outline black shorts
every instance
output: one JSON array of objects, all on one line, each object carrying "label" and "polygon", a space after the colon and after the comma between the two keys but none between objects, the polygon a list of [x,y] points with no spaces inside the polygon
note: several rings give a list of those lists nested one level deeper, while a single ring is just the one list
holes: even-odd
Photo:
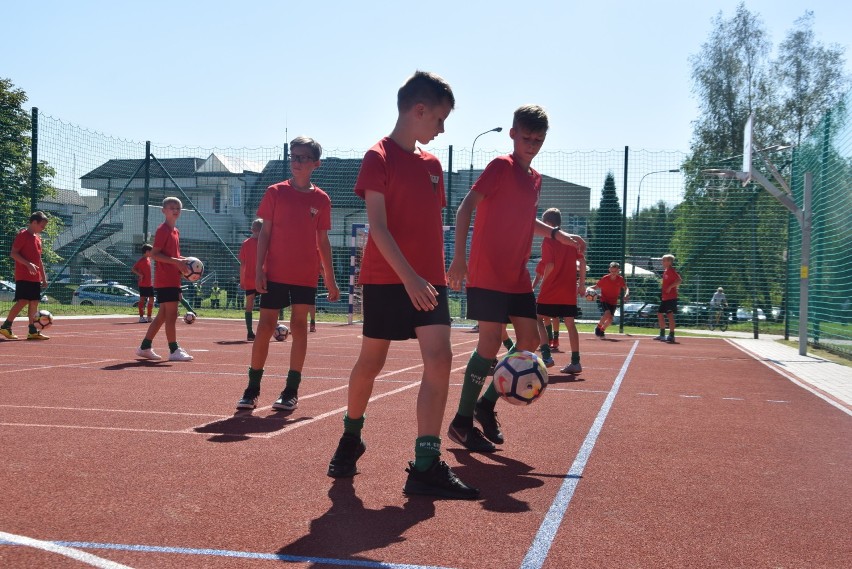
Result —
[{"label": "black shorts", "polygon": [[254,295],[258,294],[257,293],[256,289],[250,289],[244,291],[244,296],[246,297]]},{"label": "black shorts", "polygon": [[660,305],[658,309],[658,314],[673,313],[677,313],[677,299],[671,299],[667,300],[663,300]]},{"label": "black shorts", "polygon": [[576,318],[578,313],[577,306],[575,305],[559,304],[537,304],[537,315],[555,318],[565,317]]},{"label": "black shorts", "polygon": [[607,311],[609,311],[611,315],[614,315],[615,311],[617,308],[617,303],[613,304],[606,303],[601,301],[600,303],[600,307],[602,314],[606,312]]},{"label": "black shorts", "polygon": [[267,282],[267,292],[261,294],[260,307],[263,309],[274,309],[279,310],[296,304],[315,305],[316,291],[315,287],[302,286],[273,282]]},{"label": "black shorts", "polygon": [[416,329],[421,326],[436,325],[450,326],[450,321],[447,286],[434,286],[438,293],[437,307],[429,311],[416,310],[403,284],[371,285],[363,285],[362,297],[363,301],[363,335],[368,338],[387,340],[404,340],[416,338]]},{"label": "black shorts", "polygon": [[145,286],[147,287],[139,287],[140,298],[141,297],[153,297],[154,295],[154,288],[149,286]]},{"label": "black shorts", "polygon": [[467,288],[467,319],[488,322],[511,323],[510,316],[536,319],[536,302],[534,293],[507,293],[481,288]]},{"label": "black shorts", "polygon": [[168,302],[180,302],[181,292],[180,287],[164,287],[155,289],[156,294],[156,298],[159,304],[162,304]]},{"label": "black shorts", "polygon": [[15,286],[15,291],[14,300],[16,301],[20,300],[37,301],[41,299],[41,283],[33,281],[17,280]]}]

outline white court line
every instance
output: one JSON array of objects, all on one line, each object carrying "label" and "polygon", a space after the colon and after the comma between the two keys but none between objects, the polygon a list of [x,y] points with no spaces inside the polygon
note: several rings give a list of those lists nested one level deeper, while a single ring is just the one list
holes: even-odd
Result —
[{"label": "white court line", "polygon": [[16,373],[28,371],[40,371],[45,370],[79,366],[83,366],[114,361],[120,361],[122,360],[110,359],[105,359],[103,360],[99,360],[83,362],[79,362],[57,365],[47,365],[29,368],[17,368],[10,370],[0,370],[0,373]]},{"label": "white court line", "polygon": [[180,416],[196,416],[209,417],[211,416],[225,418],[228,416],[222,416],[209,413],[192,413],[178,412],[158,411],[119,409],[91,408],[65,407],[37,406],[14,405],[4,404],[0,404],[0,407],[23,409],[58,410],[93,412],[120,413],[141,414],[169,415]]},{"label": "white court line", "polygon": [[4,540],[13,543],[61,555],[92,566],[104,569],[132,569],[131,567],[121,564],[69,547],[58,545],[54,543],[21,536],[0,531],[0,540]]}]

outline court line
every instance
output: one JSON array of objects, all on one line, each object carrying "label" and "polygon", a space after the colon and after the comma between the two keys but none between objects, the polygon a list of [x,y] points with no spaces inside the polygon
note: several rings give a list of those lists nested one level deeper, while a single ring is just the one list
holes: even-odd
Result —
[{"label": "court line", "polygon": [[[405,564],[355,559],[341,559],[287,555],[288,554],[251,552],[231,550],[138,545],[67,541],[58,541],[53,543],[59,547],[70,547],[151,553],[162,553],[221,557],[283,561],[294,563],[301,563],[364,567],[384,569],[454,569],[442,566]],[[118,564],[104,567],[111,569],[132,569]]]},{"label": "court line", "polygon": [[521,564],[521,569],[540,569],[544,564],[558,529],[564,519],[565,514],[600,433],[632,359],[639,345],[639,340],[636,340],[615,380],[613,385],[576,456],[574,462],[570,468],[535,537]]},{"label": "court line", "polygon": [[0,373],[16,373],[30,371],[38,371],[61,368],[89,365],[114,361],[120,361],[122,360],[110,359],[98,360],[94,361],[82,362],[54,365],[47,365],[29,368],[18,368],[11,370],[0,370]]},{"label": "court line", "polygon": [[80,411],[89,412],[123,413],[142,414],[168,415],[181,416],[190,416],[217,417],[226,418],[229,416],[222,416],[211,413],[194,413],[176,412],[121,409],[91,408],[65,407],[20,405],[0,404],[0,407],[23,409],[58,410]]},{"label": "court line", "polygon": [[44,541],[8,533],[0,531],[0,539],[14,544],[33,548],[61,555],[92,566],[104,569],[132,569],[131,567],[98,557],[90,553],[84,552],[69,546],[53,542]]}]

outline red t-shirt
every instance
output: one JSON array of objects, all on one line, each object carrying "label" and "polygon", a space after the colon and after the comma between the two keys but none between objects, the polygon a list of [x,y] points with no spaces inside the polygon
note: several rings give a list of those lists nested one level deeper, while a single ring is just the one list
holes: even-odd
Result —
[{"label": "red t-shirt", "polygon": [[317,288],[318,276],[316,269],[318,263],[317,242],[317,232],[323,230],[328,231],[331,227],[331,200],[325,192],[313,184],[309,192],[301,192],[292,187],[288,181],[283,181],[268,188],[257,210],[257,217],[262,218],[271,228],[264,264],[268,281],[285,284]]},{"label": "red t-shirt", "polygon": [[577,270],[578,252],[575,247],[559,243],[554,239],[547,238],[542,241],[541,249],[542,253],[542,262],[545,266],[553,262],[553,268],[542,283],[537,302],[541,304],[577,305]]},{"label": "red t-shirt", "polygon": [[254,290],[256,287],[256,266],[258,238],[253,236],[244,240],[241,246],[238,257],[244,269],[241,271],[240,288],[244,290]]},{"label": "red t-shirt", "polygon": [[12,250],[16,250],[28,261],[34,264],[38,267],[38,272],[34,275],[29,272],[29,267],[15,261],[15,266],[14,277],[16,281],[20,281],[41,282],[44,275],[44,271],[41,258],[42,252],[42,243],[39,235],[31,232],[26,229],[22,229],[18,233],[15,238],[12,245]]},{"label": "red t-shirt", "polygon": [[666,268],[663,274],[662,281],[662,300],[670,300],[678,298],[678,290],[675,285],[670,292],[666,292],[667,287],[677,281],[679,275],[672,266]]},{"label": "red t-shirt", "polygon": [[622,288],[626,288],[626,283],[624,279],[621,275],[618,275],[614,278],[608,273],[599,280],[595,286],[596,288],[600,289],[601,302],[614,305],[618,303],[620,296],[620,292]]},{"label": "red t-shirt", "polygon": [[[179,231],[176,227],[172,228],[167,223],[163,223],[158,228],[155,234],[155,239],[153,245],[154,249],[167,256],[176,258],[180,257],[179,236]],[[176,265],[159,261],[155,261],[155,275],[154,282],[156,288],[169,288],[180,287],[182,274]]]},{"label": "red t-shirt", "polygon": [[152,287],[152,274],[151,261],[149,257],[143,256],[133,265],[133,269],[142,274],[138,278],[138,287]]},{"label": "red t-shirt", "polygon": [[[416,153],[408,152],[389,137],[385,137],[371,148],[364,157],[355,186],[355,194],[364,199],[367,190],[379,192],[384,196],[388,229],[405,258],[418,275],[435,286],[447,286],[447,280],[444,256],[442,210],[445,205],[443,170],[437,157],[421,149]],[[359,278],[359,284],[401,284],[401,280],[384,258],[370,235],[365,248]]]},{"label": "red t-shirt", "polygon": [[467,286],[487,289],[508,293],[526,293],[532,290],[527,264],[530,257],[539,197],[541,188],[541,175],[531,168],[528,173],[516,163],[512,155],[499,157],[490,162],[472,188],[484,197],[477,207],[469,258]]}]

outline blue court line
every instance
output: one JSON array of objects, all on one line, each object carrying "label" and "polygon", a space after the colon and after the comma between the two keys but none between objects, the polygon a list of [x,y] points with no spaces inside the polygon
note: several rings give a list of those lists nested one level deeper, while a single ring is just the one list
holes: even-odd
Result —
[{"label": "blue court line", "polygon": [[[383,569],[453,569],[448,567],[389,563],[366,560],[353,560],[297,556],[290,555],[213,549],[187,548],[138,545],[67,541],[53,541],[57,545],[82,549],[101,549],[138,552],[212,556],[217,557],[246,558],[246,559],[283,561],[297,563],[313,563],[343,566],[365,567]],[[0,545],[19,545],[5,540],[0,540]]]},{"label": "blue court line", "polygon": [[634,354],[639,344],[637,340],[631,349],[578,453],[543,521],[536,535],[530,548],[522,561],[521,569],[538,569],[543,566],[550,548],[572,498],[607,416]]}]

